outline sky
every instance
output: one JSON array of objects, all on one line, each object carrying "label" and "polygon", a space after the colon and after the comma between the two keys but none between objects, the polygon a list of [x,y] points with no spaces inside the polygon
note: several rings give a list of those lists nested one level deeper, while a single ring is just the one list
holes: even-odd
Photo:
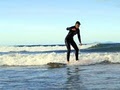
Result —
[{"label": "sky", "polygon": [[[81,25],[80,29],[82,42],[84,45],[84,43],[105,42],[120,42],[119,35],[120,37],[120,4],[119,0],[0,0],[0,45],[13,45],[34,44],[64,44],[64,40],[68,32],[65,27],[69,27],[74,25],[76,21],[80,21]],[[78,44],[78,40],[77,36],[73,37]]]}]

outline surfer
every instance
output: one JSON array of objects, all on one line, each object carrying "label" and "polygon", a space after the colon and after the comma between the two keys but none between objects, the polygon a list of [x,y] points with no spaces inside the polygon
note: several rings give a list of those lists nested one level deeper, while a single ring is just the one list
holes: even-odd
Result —
[{"label": "surfer", "polygon": [[75,49],[75,53],[76,61],[80,60],[78,58],[79,50],[73,38],[73,36],[77,34],[78,35],[78,39],[80,43],[80,46],[82,46],[81,39],[80,32],[79,28],[81,24],[79,21],[77,21],[74,26],[70,27],[68,27],[65,29],[70,31],[69,32],[66,37],[65,40],[65,44],[67,48],[67,63],[69,63],[70,53],[71,49],[70,45],[73,45],[71,46]]}]

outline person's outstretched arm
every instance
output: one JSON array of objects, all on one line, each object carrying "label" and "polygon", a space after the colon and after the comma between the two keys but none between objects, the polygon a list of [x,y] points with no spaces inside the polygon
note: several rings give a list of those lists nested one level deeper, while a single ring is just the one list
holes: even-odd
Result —
[{"label": "person's outstretched arm", "polygon": [[81,46],[82,44],[81,39],[80,30],[78,30],[78,39],[80,43]]},{"label": "person's outstretched arm", "polygon": [[66,30],[72,30],[73,26],[71,27],[67,27]]}]

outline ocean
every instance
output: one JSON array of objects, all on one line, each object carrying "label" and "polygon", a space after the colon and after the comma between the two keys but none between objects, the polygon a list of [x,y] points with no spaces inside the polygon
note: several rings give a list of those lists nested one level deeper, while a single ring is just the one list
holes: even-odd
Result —
[{"label": "ocean", "polygon": [[50,68],[47,64],[47,63],[52,62],[62,63],[66,63],[66,46],[62,45],[25,45],[5,46],[1,46],[0,49],[0,90],[120,90],[120,43],[95,43],[93,44],[86,44],[80,47],[79,58],[79,62],[75,61],[74,49],[72,48],[70,59],[70,64],[64,67],[54,68]]}]

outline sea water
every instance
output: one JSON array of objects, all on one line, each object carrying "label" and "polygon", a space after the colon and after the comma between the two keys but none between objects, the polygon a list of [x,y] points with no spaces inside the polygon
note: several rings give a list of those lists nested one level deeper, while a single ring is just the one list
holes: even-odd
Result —
[{"label": "sea water", "polygon": [[73,48],[72,48],[70,60],[70,64],[65,67],[57,68],[51,68],[46,64],[50,62],[66,63],[66,47],[63,45],[29,45],[9,46],[1,46],[0,49],[0,90],[60,90],[111,90],[119,90],[120,88],[120,44],[116,43],[111,43],[113,44],[87,44],[80,47],[79,57],[79,61],[77,62],[75,61],[75,57]]}]

